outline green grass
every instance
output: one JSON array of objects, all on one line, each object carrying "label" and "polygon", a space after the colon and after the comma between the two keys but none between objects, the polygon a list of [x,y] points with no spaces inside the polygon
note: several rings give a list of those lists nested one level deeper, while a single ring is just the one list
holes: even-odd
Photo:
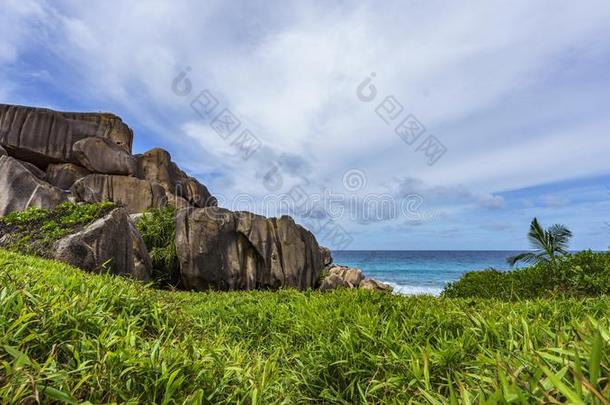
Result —
[{"label": "green grass", "polygon": [[54,242],[67,235],[77,232],[85,226],[104,216],[115,208],[115,204],[108,202],[93,204],[81,204],[63,203],[52,209],[30,208],[24,211],[11,213],[0,219],[0,238],[6,236],[0,247],[25,253],[46,257],[50,256],[52,246]]},{"label": "green grass", "polygon": [[443,296],[451,298],[493,298],[507,300],[540,298],[544,297],[571,296],[580,297],[605,295],[610,294],[610,252],[601,252],[584,251],[559,258],[556,267],[549,263],[543,263],[533,266],[508,272],[502,272],[491,269],[483,271],[466,273],[458,282],[449,284],[443,292]]},{"label": "green grass", "polygon": [[609,397],[610,337],[610,299],[603,297],[584,299],[533,300],[512,303],[480,299],[439,299],[431,297],[410,298],[357,290],[326,293],[285,290],[277,292],[190,293],[155,290],[123,278],[85,273],[58,263],[0,250],[0,403],[39,401],[75,402],[192,403],[409,403],[531,403],[540,402],[605,403]]}]

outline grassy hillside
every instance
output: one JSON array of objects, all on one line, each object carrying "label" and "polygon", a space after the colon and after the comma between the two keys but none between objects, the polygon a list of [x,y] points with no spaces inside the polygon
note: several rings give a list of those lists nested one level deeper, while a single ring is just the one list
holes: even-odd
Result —
[{"label": "grassy hillside", "polygon": [[329,293],[285,291],[275,292],[195,293],[153,290],[126,279],[87,274],[64,265],[0,250],[0,402],[57,401],[192,403],[381,403],[407,403],[508,402],[521,403],[565,401],[588,404],[608,397],[610,299],[603,298],[525,301],[510,303],[478,299],[408,298],[364,291],[338,291]]}]

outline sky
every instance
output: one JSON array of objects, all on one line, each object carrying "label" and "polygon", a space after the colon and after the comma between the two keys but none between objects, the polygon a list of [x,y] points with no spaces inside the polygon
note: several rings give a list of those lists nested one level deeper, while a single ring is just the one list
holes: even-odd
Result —
[{"label": "sky", "polygon": [[110,111],[120,116],[135,131],[134,154],[156,147],[166,148],[183,169],[204,183],[223,206],[273,216],[289,213],[316,235],[320,243],[336,249],[417,250],[519,250],[529,248],[526,236],[531,219],[537,216],[543,225],[564,224],[574,232],[573,249],[606,250],[610,244],[610,121],[610,4],[607,0],[569,1],[365,1],[83,1],[0,0],[0,103],[31,105],[67,111]]}]

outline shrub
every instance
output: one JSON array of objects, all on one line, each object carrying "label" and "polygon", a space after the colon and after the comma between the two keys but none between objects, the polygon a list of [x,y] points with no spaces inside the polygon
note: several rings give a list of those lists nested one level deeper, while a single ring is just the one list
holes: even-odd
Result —
[{"label": "shrub", "polygon": [[529,267],[508,272],[502,272],[495,270],[489,270],[467,273],[462,278],[456,282],[448,284],[443,292],[443,296],[452,298],[461,297],[494,298],[504,300],[538,298],[557,294],[573,296],[593,296],[610,293],[610,253],[597,253],[590,251],[585,251],[565,256],[558,260],[554,267],[549,263],[542,263]]},{"label": "shrub", "polygon": [[152,277],[158,287],[164,288],[169,287],[173,288],[178,287],[180,282],[179,261],[177,256],[175,239],[176,237],[176,207],[169,206],[164,208],[152,209],[143,214],[136,225],[150,253],[153,263],[153,272]]},{"label": "shrub", "polygon": [[0,237],[5,237],[0,246],[8,249],[45,257],[49,257],[53,243],[67,235],[77,232],[87,225],[104,216],[116,207],[112,202],[101,202],[103,203],[85,204],[62,203],[53,209],[30,208],[24,211],[11,213],[0,219]]}]

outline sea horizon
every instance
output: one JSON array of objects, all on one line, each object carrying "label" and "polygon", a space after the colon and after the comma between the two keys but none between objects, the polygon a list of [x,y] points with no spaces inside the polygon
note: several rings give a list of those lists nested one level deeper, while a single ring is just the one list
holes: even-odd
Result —
[{"label": "sea horizon", "polygon": [[333,252],[334,264],[360,268],[365,275],[391,285],[397,294],[410,295],[440,295],[447,284],[456,281],[465,273],[493,268],[500,271],[506,271],[511,269],[506,260],[509,257],[522,252],[518,250],[339,250]]}]

